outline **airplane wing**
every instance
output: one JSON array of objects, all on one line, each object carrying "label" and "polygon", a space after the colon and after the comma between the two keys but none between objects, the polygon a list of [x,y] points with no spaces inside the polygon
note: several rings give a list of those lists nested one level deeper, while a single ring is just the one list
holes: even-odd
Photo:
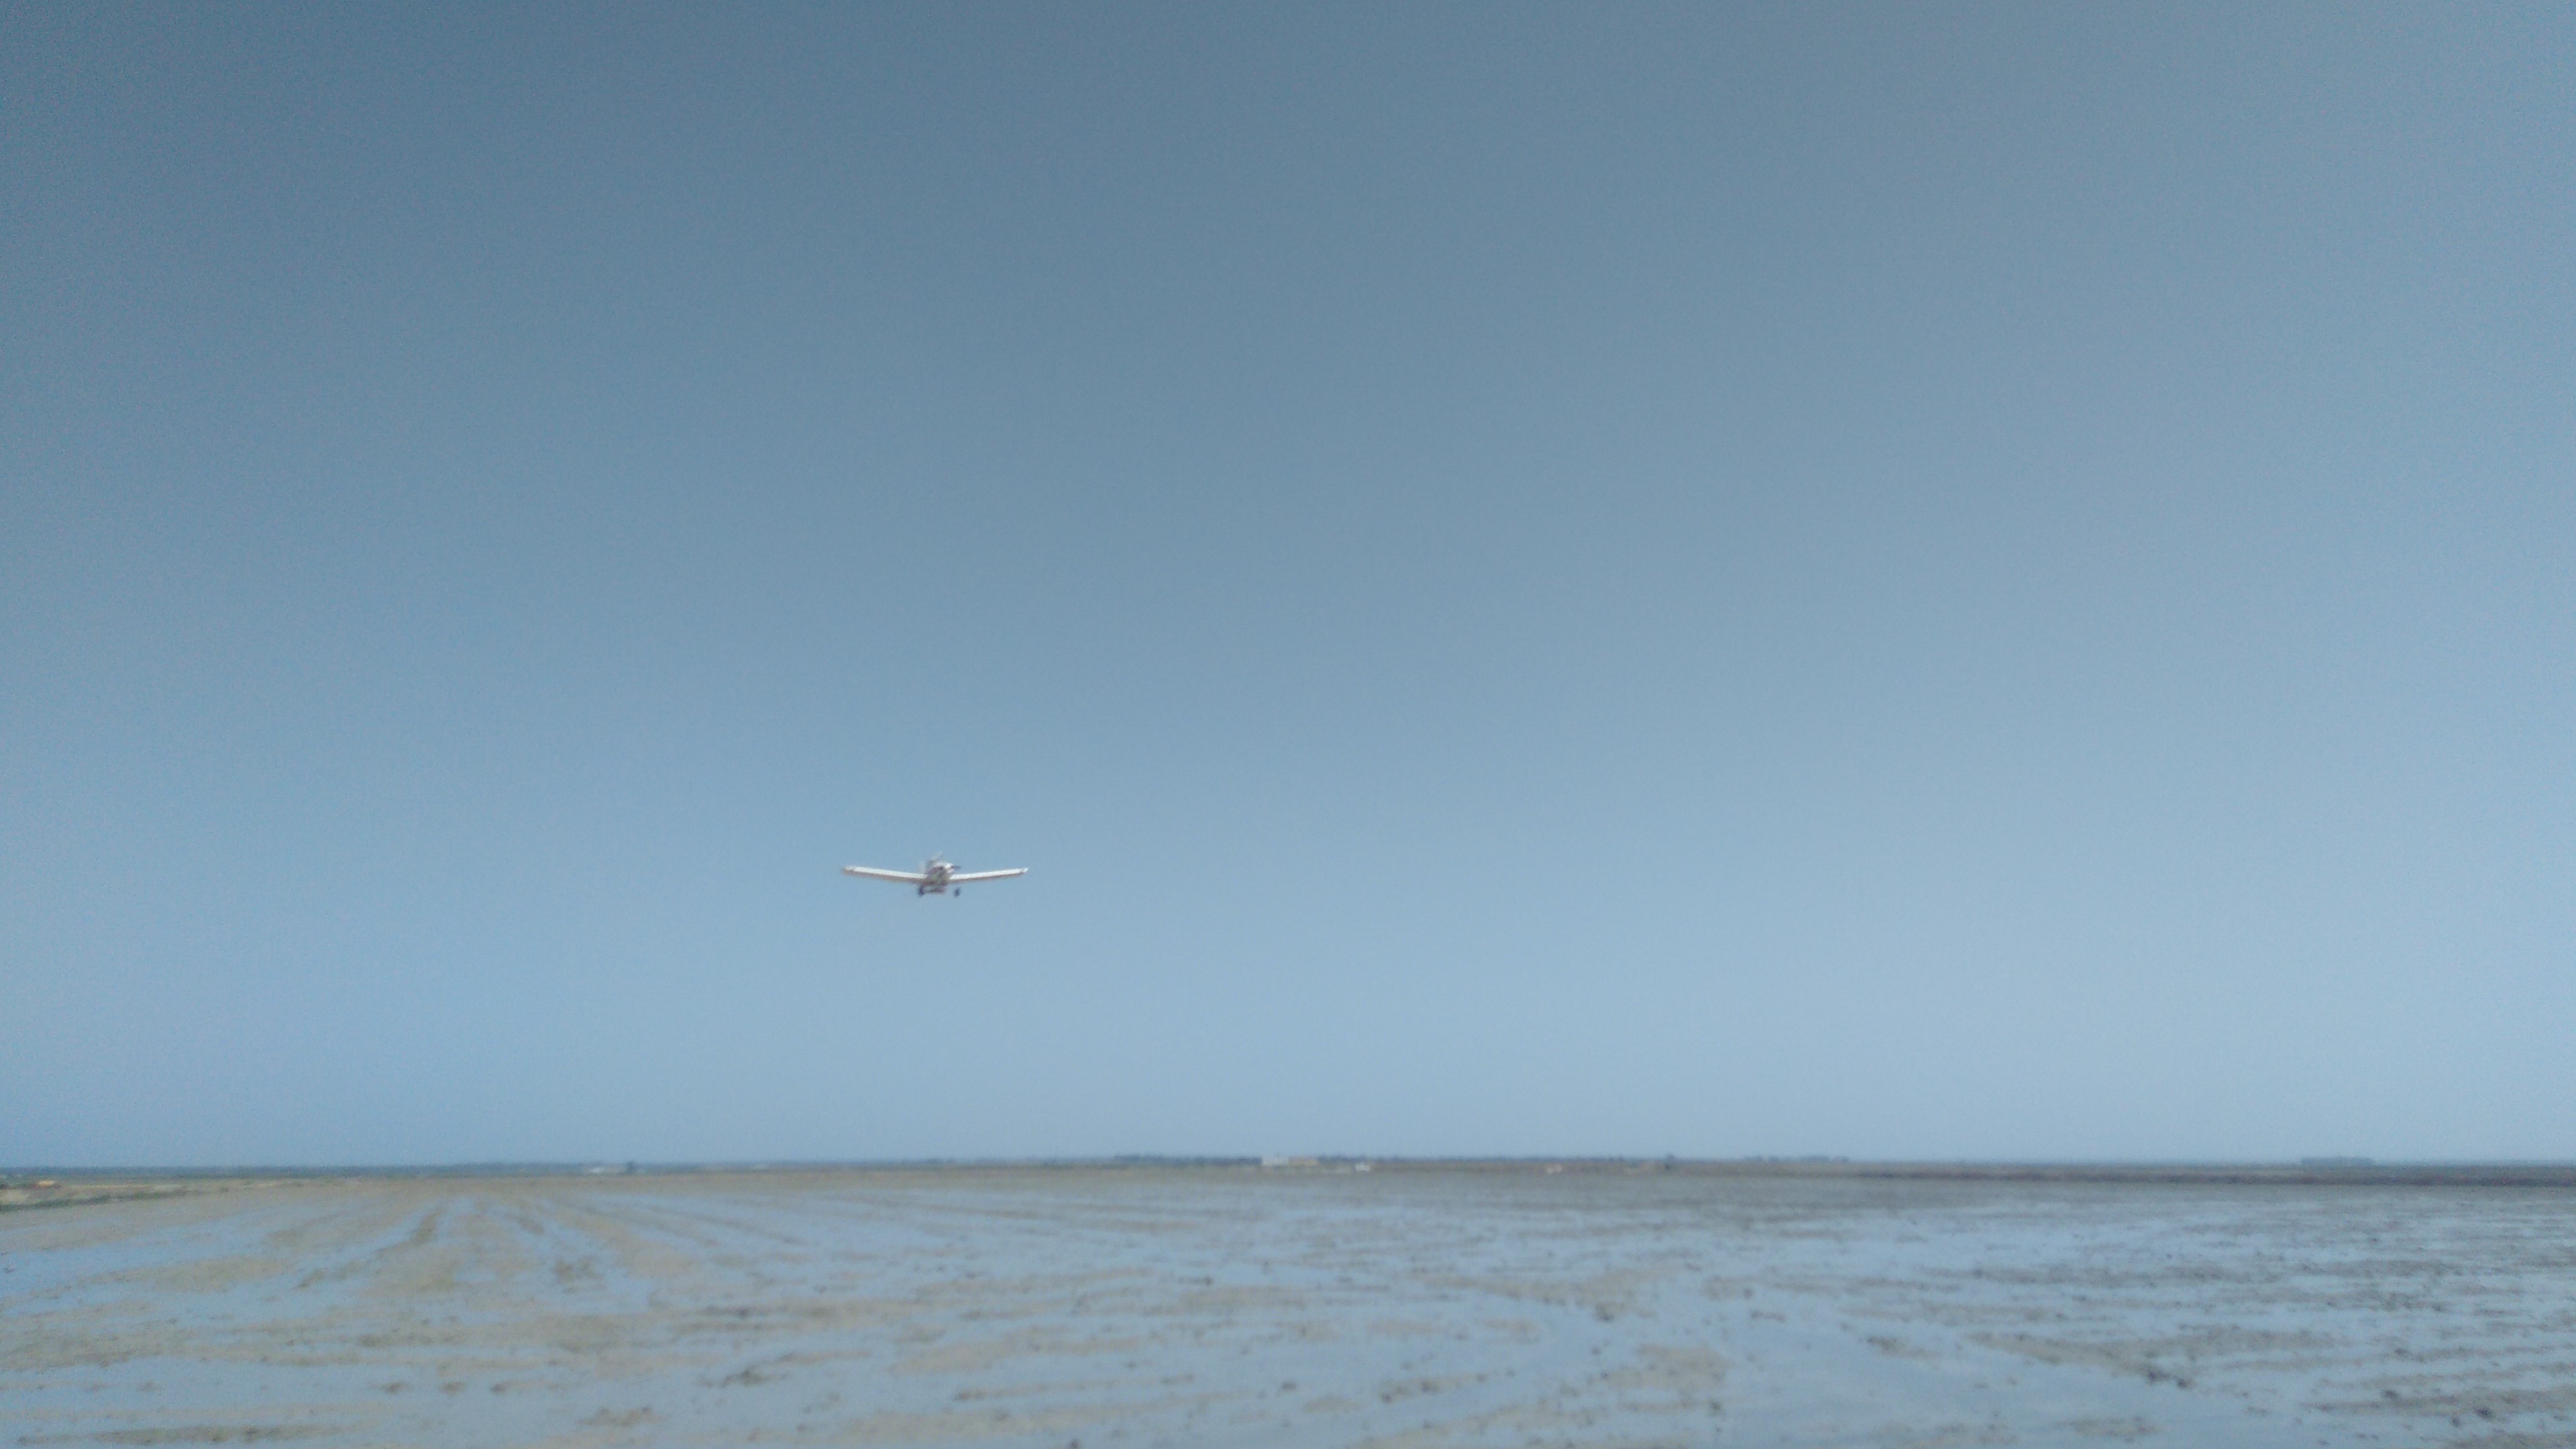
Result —
[{"label": "airplane wing", "polygon": [[856,876],[915,884],[925,883],[928,879],[927,874],[854,866],[844,866],[844,873]]},{"label": "airplane wing", "polygon": [[948,879],[954,884],[992,880],[1015,877],[1028,873],[1027,868],[1010,869],[969,873],[954,873]]}]

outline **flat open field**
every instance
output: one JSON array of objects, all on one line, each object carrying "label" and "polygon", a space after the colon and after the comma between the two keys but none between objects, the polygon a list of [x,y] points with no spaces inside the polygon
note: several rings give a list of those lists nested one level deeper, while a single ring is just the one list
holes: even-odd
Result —
[{"label": "flat open field", "polygon": [[319,1445],[693,1444],[1208,1445],[1835,1444],[2576,1445],[2576,1191],[2553,1187],[1879,1179],[1850,1174],[1544,1172],[1534,1168],[1307,1173],[1222,1168],[891,1171],[295,1181],[0,1213],[0,1445],[301,1441]]}]

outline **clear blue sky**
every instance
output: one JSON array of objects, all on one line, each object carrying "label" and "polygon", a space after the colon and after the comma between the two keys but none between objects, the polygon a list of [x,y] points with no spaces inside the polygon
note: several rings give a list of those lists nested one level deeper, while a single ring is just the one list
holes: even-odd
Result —
[{"label": "clear blue sky", "polygon": [[[2576,1157],[2576,12],[2563,7],[17,7],[0,28],[0,1163],[307,1163],[1295,1151],[2005,1157]],[[944,901],[836,874],[931,853],[1034,873]]]}]

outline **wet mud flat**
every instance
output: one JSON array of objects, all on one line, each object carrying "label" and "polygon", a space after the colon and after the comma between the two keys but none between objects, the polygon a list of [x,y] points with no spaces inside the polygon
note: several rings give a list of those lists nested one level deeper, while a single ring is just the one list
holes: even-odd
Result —
[{"label": "wet mud flat", "polygon": [[302,1181],[0,1214],[0,1444],[623,1445],[2098,1445],[2576,1445],[2576,1190],[2547,1184],[2119,1181],[1805,1173],[1567,1172],[1491,1167],[1345,1173],[1216,1168],[890,1171]]}]

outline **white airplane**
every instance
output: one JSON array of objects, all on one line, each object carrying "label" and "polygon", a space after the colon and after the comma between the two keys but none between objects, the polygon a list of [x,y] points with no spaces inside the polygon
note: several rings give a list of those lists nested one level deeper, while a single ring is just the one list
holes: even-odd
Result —
[{"label": "white airplane", "polygon": [[979,872],[959,872],[947,861],[934,854],[917,873],[857,866],[843,866],[844,873],[855,876],[914,884],[918,895],[954,893],[961,895],[964,883],[1004,879],[1027,874],[1027,868],[1019,868]]}]

